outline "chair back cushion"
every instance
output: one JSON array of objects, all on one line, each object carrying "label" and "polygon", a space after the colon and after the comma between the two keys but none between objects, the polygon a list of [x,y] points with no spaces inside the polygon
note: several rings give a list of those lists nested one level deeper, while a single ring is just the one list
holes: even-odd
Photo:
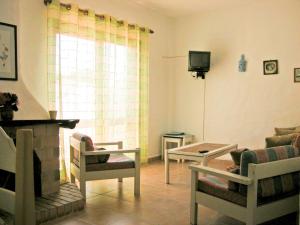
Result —
[{"label": "chair back cushion", "polygon": [[[299,157],[299,149],[294,147],[291,145],[286,145],[288,146],[283,146],[271,148],[263,149],[259,150],[247,151],[242,154],[240,172],[242,176],[248,176],[248,165],[251,163],[258,164],[265,163],[273,161],[282,160],[295,157]],[[295,173],[287,174],[270,178],[259,180],[258,185],[258,197],[268,197],[278,195],[284,193],[290,192],[296,190],[298,187],[298,183],[299,173],[297,172]],[[240,185],[239,191],[243,194],[246,194],[247,189],[244,185]]]},{"label": "chair back cushion", "polygon": [[[72,135],[72,137],[79,141],[81,141],[85,143],[85,150],[88,151],[93,151],[95,150],[94,145],[92,140],[89,136],[77,132]],[[104,154],[106,155],[86,156],[86,164],[90,164],[105,163],[107,162],[110,156],[110,154]],[[74,150],[74,160],[78,161],[76,163],[76,165],[79,161],[79,151]],[[103,148],[97,148],[97,150],[106,150]]]},{"label": "chair back cushion", "polygon": [[299,152],[300,150],[300,135],[298,135],[294,140],[292,144],[294,148],[298,149]]},{"label": "chair back cushion", "polygon": [[266,137],[265,142],[266,140],[266,148],[268,148],[280,146],[291,145],[294,141],[298,135],[297,133],[291,133],[293,134],[282,135],[278,136]]},{"label": "chair back cushion", "polygon": [[245,148],[241,148],[230,152],[231,157],[233,161],[236,166],[240,166],[240,162],[241,156],[244,151],[248,151],[250,149]]},{"label": "chair back cushion", "polygon": [[284,135],[296,133],[300,133],[300,126],[295,127],[281,128],[275,128],[275,134],[276,136],[280,135]]}]

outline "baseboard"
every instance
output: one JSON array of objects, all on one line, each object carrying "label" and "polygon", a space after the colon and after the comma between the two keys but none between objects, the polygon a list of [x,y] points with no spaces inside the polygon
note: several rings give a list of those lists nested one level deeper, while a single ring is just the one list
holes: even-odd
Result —
[{"label": "baseboard", "polygon": [[156,155],[158,156],[152,156],[148,158],[148,163],[150,163],[156,161],[160,161],[161,159],[161,155]]}]

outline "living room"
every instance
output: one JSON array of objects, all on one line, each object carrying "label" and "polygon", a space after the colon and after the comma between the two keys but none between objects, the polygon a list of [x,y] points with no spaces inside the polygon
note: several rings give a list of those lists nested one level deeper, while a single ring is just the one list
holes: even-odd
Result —
[{"label": "living room", "polygon": [[[187,168],[190,162],[180,163],[170,162],[171,182],[168,186],[164,181],[164,163],[159,160],[161,153],[161,136],[171,131],[178,131],[193,135],[193,142],[203,142],[237,144],[239,148],[260,149],[265,148],[265,138],[273,135],[275,127],[295,127],[300,125],[300,103],[297,97],[300,89],[297,79],[297,68],[300,68],[299,59],[300,34],[298,26],[300,2],[296,0],[214,1],[164,1],[146,0],[142,1],[100,0],[73,0],[60,3],[76,5],[81,9],[89,9],[98,14],[108,15],[131,24],[136,24],[149,30],[149,59],[147,120],[147,151],[142,153],[140,201],[135,199],[133,193],[133,181],[125,178],[122,185],[116,186],[115,181],[108,180],[88,182],[86,207],[83,212],[57,220],[56,224],[190,224],[190,170]],[[39,120],[49,119],[49,110],[54,110],[49,105],[49,57],[49,8],[53,3],[46,6],[42,0],[0,0],[0,22],[15,25],[17,29],[17,80],[10,81],[0,80],[0,92],[15,93],[19,99],[19,110],[14,113],[14,120]],[[192,77],[196,73],[188,72],[189,51],[211,51],[210,69],[205,75],[205,79]],[[201,207],[198,220],[200,224],[241,224],[236,220],[225,217],[210,209]],[[220,159],[211,161],[212,167],[224,169],[231,164],[226,161],[231,159],[228,154]],[[276,73],[265,74],[265,62],[276,62]],[[239,71],[239,63],[243,54],[246,62],[245,70]],[[58,119],[83,119],[81,118],[61,117],[58,113]],[[71,135],[76,128],[65,133]],[[101,211],[96,208],[109,208]],[[176,205],[186,208],[180,210]]]}]

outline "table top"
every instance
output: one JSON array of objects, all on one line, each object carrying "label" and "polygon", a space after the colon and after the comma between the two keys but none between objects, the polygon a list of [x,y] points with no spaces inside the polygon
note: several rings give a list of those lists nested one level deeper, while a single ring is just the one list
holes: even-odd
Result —
[{"label": "table top", "polygon": [[192,148],[189,148],[181,150],[181,151],[186,152],[194,152],[198,153],[202,151],[209,151],[207,152],[212,151],[226,146],[229,144],[224,144],[208,143],[201,143],[203,144],[199,144],[199,145]]},{"label": "table top", "polygon": [[170,149],[168,150],[168,154],[189,155],[201,157],[208,156],[219,153],[225,151],[232,150],[237,148],[237,145],[235,144],[229,144],[209,143],[193,143],[195,144],[186,145],[178,148]]}]

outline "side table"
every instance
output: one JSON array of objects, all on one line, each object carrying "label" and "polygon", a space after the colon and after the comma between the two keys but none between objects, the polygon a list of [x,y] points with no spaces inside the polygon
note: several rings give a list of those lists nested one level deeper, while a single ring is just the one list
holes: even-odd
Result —
[{"label": "side table", "polygon": [[168,149],[177,148],[185,145],[190,144],[194,141],[193,140],[194,135],[188,134],[177,135],[171,134],[166,134],[162,136],[161,156],[161,159],[164,160],[164,157],[166,149]]}]

